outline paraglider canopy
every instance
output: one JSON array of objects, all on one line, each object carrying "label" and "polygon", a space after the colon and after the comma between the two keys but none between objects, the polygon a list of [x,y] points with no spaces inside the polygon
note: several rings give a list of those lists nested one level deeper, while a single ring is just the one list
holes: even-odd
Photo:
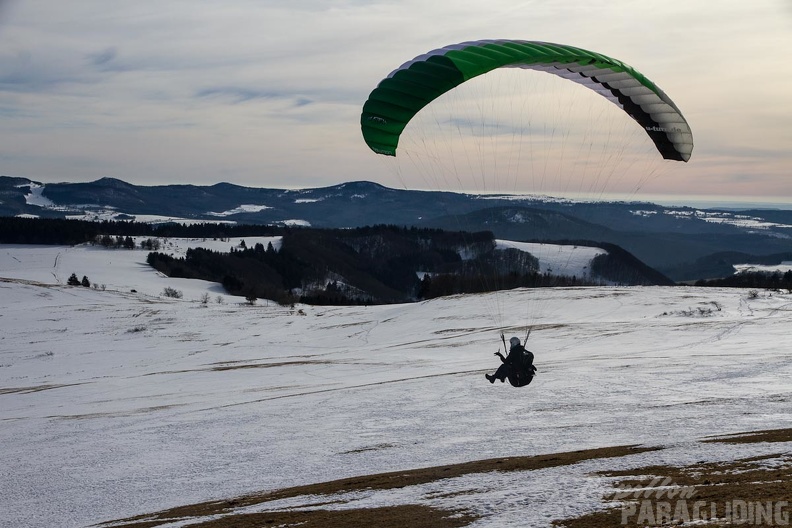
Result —
[{"label": "paraglider canopy", "polygon": [[617,105],[642,126],[664,159],[688,162],[693,148],[692,134],[687,122],[673,101],[655,84],[633,68],[620,61],[598,53],[566,45],[524,40],[482,40],[451,45],[431,51],[407,62],[395,70],[372,91],[362,110],[361,125],[364,140],[374,152],[395,157],[401,133],[414,115],[435,99],[459,85],[473,78],[499,68],[519,68],[543,71],[578,83],[602,95]]}]

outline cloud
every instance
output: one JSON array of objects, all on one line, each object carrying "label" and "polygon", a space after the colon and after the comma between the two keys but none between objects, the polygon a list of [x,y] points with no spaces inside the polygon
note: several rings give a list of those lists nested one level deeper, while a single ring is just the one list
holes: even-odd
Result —
[{"label": "cloud", "polygon": [[117,54],[117,49],[114,47],[109,47],[99,52],[88,54],[87,58],[90,62],[96,66],[103,66],[112,61],[116,58]]},{"label": "cloud", "polygon": [[198,90],[194,95],[199,98],[218,98],[222,100],[228,100],[235,104],[248,102],[261,99],[266,100],[276,100],[288,102],[289,106],[297,108],[310,105],[315,102],[313,99],[289,93],[236,86],[217,86]]},{"label": "cloud", "polygon": [[77,70],[53,56],[36,55],[28,50],[17,50],[0,53],[0,90],[15,92],[36,92],[51,91],[54,87],[67,83],[85,81],[84,77],[78,74]]},{"label": "cloud", "polygon": [[282,98],[287,97],[283,94],[264,90],[258,90],[249,88],[228,86],[216,87],[205,88],[197,91],[195,95],[200,98],[211,98],[218,97],[231,100],[236,103],[245,102],[257,99],[269,99]]}]

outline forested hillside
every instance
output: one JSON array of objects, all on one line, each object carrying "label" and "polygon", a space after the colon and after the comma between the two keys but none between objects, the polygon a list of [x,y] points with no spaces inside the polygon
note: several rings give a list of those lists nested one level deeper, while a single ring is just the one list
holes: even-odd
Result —
[{"label": "forested hillside", "polygon": [[[426,228],[381,225],[349,229],[324,229],[251,225],[205,224],[184,225],[176,224],[153,225],[133,222],[95,222],[57,219],[0,218],[0,243],[72,245],[87,243],[113,250],[149,250],[148,264],[167,276],[200,279],[221,283],[229,293],[251,300],[267,298],[282,303],[302,302],[312,304],[373,304],[407,302],[452,294],[481,292],[514,288],[604,284],[668,285],[673,282],[617,246],[580,241],[568,242],[569,245],[601,247],[607,251],[592,260],[586,272],[578,275],[542,273],[537,258],[524,250],[499,248],[493,234],[488,231],[473,233]],[[158,241],[173,237],[227,240],[259,236],[279,237],[279,246],[242,243],[226,252],[194,247],[181,256],[164,250]]]},{"label": "forested hillside", "polygon": [[299,301],[314,304],[359,304],[401,302],[465,291],[484,291],[501,282],[500,277],[509,277],[515,286],[527,283],[537,270],[536,259],[524,252],[496,251],[492,233],[484,232],[474,234],[427,229],[376,226],[347,230],[296,229],[284,234],[278,252],[271,244],[266,247],[259,243],[252,247],[243,247],[224,253],[197,248],[188,251],[185,257],[177,258],[158,252],[150,253],[148,263],[168,276],[195,278],[219,282],[231,293],[251,298],[267,298],[285,302]]}]

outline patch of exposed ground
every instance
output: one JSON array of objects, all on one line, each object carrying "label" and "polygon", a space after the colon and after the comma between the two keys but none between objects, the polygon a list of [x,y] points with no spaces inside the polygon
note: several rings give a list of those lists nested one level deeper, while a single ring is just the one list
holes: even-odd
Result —
[{"label": "patch of exposed ground", "polygon": [[146,407],[124,411],[110,412],[103,412],[67,415],[52,415],[46,416],[46,418],[53,419],[78,420],[101,418],[111,418],[124,417],[157,412],[164,410],[180,407],[186,404],[174,405],[166,405]]},{"label": "patch of exposed ground", "polygon": [[745,443],[768,442],[788,442],[792,441],[792,428],[784,429],[767,430],[752,432],[745,432],[728,435],[709,437],[702,441],[710,443]]},{"label": "patch of exposed ground", "polygon": [[[491,459],[429,468],[362,476],[244,496],[228,500],[200,503],[103,524],[97,527],[151,528],[178,521],[202,528],[247,528],[267,526],[317,528],[383,527],[452,528],[467,526],[477,520],[477,516],[469,511],[445,510],[424,505],[410,504],[378,508],[351,508],[340,511],[317,509],[316,496],[326,496],[326,505],[340,502],[336,494],[366,490],[383,490],[423,484],[470,474],[497,471],[526,471],[573,464],[591,459],[620,457],[654,449],[634,446],[612,447],[538,456]],[[599,475],[616,478],[613,492],[603,498],[606,509],[574,518],[553,521],[555,528],[590,528],[672,526],[728,526],[741,525],[788,526],[790,522],[789,504],[792,497],[792,453],[780,452],[776,454],[741,459],[727,463],[703,462],[688,466],[651,466],[630,470],[603,472]],[[702,442],[792,442],[792,429],[779,429],[709,437]],[[306,497],[306,508],[250,513],[243,512],[245,507],[262,506],[277,499]]]},{"label": "patch of exposed ground", "polygon": [[188,525],[203,528],[254,528],[271,527],[330,528],[336,527],[353,528],[455,528],[467,526],[475,519],[463,513],[456,513],[420,505],[402,505],[398,506],[363,509],[339,510],[281,511],[241,515]]},{"label": "patch of exposed ground", "polygon": [[27,387],[18,387],[0,388],[0,395],[17,393],[24,394],[66,387],[83,384],[81,383],[74,383],[72,384],[45,384]]},{"label": "patch of exposed ground", "polygon": [[[590,459],[620,457],[656,449],[636,446],[618,446],[536,456],[499,458],[426,468],[362,476],[244,496],[229,500],[200,503],[98,525],[102,527],[127,528],[150,528],[176,521],[195,520],[190,526],[206,528],[237,528],[271,526],[311,528],[394,527],[412,527],[453,528],[465,526],[477,519],[472,513],[434,508],[423,505],[405,505],[383,508],[362,508],[333,511],[317,509],[293,511],[289,510],[261,513],[234,513],[238,509],[287,498],[310,496],[314,507],[316,495],[326,495],[330,503],[334,494],[373,489],[383,490],[423,484],[470,474],[497,471],[526,471],[573,464]],[[201,517],[223,516],[200,522]]]},{"label": "patch of exposed ground", "polygon": [[392,448],[397,446],[393,444],[387,443],[382,443],[371,446],[361,448],[347,451],[341,452],[341,454],[349,454],[360,453],[369,451],[373,451]]},{"label": "patch of exposed ground", "polygon": [[[603,499],[609,506],[606,510],[590,513],[576,518],[553,521],[556,528],[595,528],[677,526],[715,527],[728,526],[789,526],[792,521],[792,453],[782,452],[777,454],[746,458],[726,463],[712,462],[680,467],[666,466],[652,466],[623,471],[603,472],[602,475],[619,478],[612,493]],[[792,442],[792,429],[778,429],[707,438],[704,442],[750,443],[755,442]]]},{"label": "patch of exposed ground", "polygon": [[333,364],[342,364],[340,362],[325,360],[301,360],[299,361],[286,361],[267,363],[255,363],[243,364],[221,363],[214,364],[204,368],[187,369],[156,372],[148,373],[142,376],[170,375],[186,373],[215,371],[218,372],[234,370],[257,369],[276,368],[294,366]]}]

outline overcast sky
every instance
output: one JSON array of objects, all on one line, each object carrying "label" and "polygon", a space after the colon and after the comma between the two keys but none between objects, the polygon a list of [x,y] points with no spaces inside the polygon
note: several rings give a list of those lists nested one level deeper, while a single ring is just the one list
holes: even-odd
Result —
[{"label": "overcast sky", "polygon": [[390,170],[362,141],[359,126],[360,108],[377,82],[400,64],[426,51],[465,40],[509,38],[567,43],[613,56],[639,69],[671,96],[692,126],[695,148],[689,164],[677,163],[644,187],[646,193],[792,197],[792,2],[788,0],[593,0],[579,1],[453,0],[135,0],[0,0],[0,174],[26,177],[40,181],[88,181],[108,176],[140,184],[215,183],[222,181],[260,187],[316,187],[354,180],[371,180],[393,187],[422,186]]}]

